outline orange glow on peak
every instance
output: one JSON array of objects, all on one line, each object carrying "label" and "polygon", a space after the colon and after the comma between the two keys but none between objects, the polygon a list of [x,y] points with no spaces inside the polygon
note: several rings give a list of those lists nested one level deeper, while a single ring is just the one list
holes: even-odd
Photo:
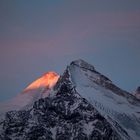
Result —
[{"label": "orange glow on peak", "polygon": [[51,88],[55,85],[59,78],[60,76],[56,73],[51,71],[46,73],[38,79],[36,80],[27,87],[24,91],[25,94],[26,92],[31,90],[34,89],[50,88]]}]

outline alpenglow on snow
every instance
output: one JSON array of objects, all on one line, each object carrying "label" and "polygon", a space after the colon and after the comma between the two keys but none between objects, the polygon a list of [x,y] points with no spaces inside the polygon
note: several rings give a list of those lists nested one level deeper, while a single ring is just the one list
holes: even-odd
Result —
[{"label": "alpenglow on snow", "polygon": [[62,76],[60,76],[54,72],[48,72],[32,83],[20,94],[12,100],[0,104],[0,140],[67,140],[135,140],[140,140],[140,100],[131,94],[121,89],[115,85],[113,83],[110,79],[98,72],[93,66],[82,60],[77,60],[70,63],[67,67]]}]

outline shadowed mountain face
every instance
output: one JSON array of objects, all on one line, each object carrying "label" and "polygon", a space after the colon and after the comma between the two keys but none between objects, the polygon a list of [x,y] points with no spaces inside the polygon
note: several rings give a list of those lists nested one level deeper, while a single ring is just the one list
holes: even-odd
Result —
[{"label": "shadowed mountain face", "polygon": [[138,87],[136,91],[135,95],[139,100],[140,98],[140,87]]},{"label": "shadowed mountain face", "polygon": [[[0,139],[3,140],[63,140],[119,140],[123,139],[130,140],[138,140],[139,136],[140,117],[138,113],[140,105],[140,101],[133,96],[117,87],[106,77],[101,74],[95,70],[93,66],[87,63],[82,60],[78,60],[72,62],[67,68],[62,76],[60,76],[56,84],[49,91],[44,89],[43,93],[47,92],[47,96],[44,97],[42,96],[36,100],[32,100],[33,104],[25,105],[29,107],[23,107],[17,110],[7,112],[4,117],[0,124]],[[42,93],[37,87],[34,91],[38,91],[38,94]],[[28,91],[27,94],[31,94]]]}]

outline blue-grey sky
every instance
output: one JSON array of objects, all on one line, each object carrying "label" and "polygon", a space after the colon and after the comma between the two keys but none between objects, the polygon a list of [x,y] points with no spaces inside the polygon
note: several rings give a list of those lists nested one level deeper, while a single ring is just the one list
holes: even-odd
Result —
[{"label": "blue-grey sky", "polygon": [[61,75],[65,68],[72,60],[81,58],[94,65],[98,71],[109,77],[112,81],[120,87],[126,90],[131,91],[135,90],[140,84],[140,0],[29,0],[0,0],[0,100],[2,101],[13,97],[19,93],[31,82],[44,73],[51,70],[55,71]]}]

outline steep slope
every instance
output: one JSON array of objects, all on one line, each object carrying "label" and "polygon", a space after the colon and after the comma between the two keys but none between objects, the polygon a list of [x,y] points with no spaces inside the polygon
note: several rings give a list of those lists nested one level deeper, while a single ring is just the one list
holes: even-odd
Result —
[{"label": "steep slope", "polygon": [[3,140],[16,140],[14,139],[21,140],[121,140],[121,138],[106,120],[106,119],[99,114],[94,107],[90,104],[77,93],[72,83],[71,84],[70,76],[67,70],[59,80],[55,87],[53,94],[51,94],[45,98],[40,99],[34,103],[33,108],[19,111],[11,111],[6,114],[5,119],[1,124],[1,128],[0,139]]},{"label": "steep slope", "polygon": [[6,113],[4,120],[0,124],[0,139],[3,140],[45,140],[140,140],[140,100],[137,99],[132,95],[122,90],[113,84],[112,81],[95,70],[95,68],[91,65],[82,60],[76,60],[71,63],[67,68],[62,76],[58,79],[56,85],[54,82],[52,88],[46,88],[46,81],[43,82],[42,86],[37,86],[37,88],[42,90],[34,90],[34,85],[38,85],[38,82],[35,82],[29,86],[24,90],[23,95],[27,95],[42,94],[36,100],[32,100],[32,106],[22,108],[22,110],[16,111],[10,111]]},{"label": "steep slope", "polygon": [[108,122],[110,122],[116,131],[125,139],[130,139],[139,140],[140,138],[140,100],[137,99],[132,95],[124,91],[117,87],[106,77],[101,74],[95,70],[95,68],[82,60],[79,60],[72,62],[70,66],[68,68],[69,74],[71,75],[71,79],[73,84],[76,88],[76,90],[79,94],[93,105],[99,112],[102,115],[106,118]]}]

